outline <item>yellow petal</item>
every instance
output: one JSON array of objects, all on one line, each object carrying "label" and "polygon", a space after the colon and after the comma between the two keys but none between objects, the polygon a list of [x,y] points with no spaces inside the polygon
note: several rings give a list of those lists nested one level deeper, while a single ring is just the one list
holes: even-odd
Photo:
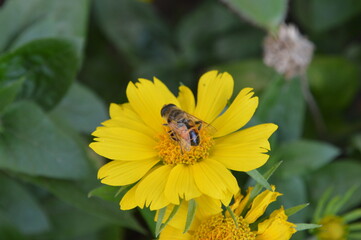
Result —
[{"label": "yellow petal", "polygon": [[236,193],[238,191],[238,187],[236,179],[234,177],[223,165],[216,161],[211,159],[205,159],[195,164],[190,166],[192,169],[196,184],[201,192],[213,198],[218,199],[223,199],[227,196],[228,192]]},{"label": "yellow petal", "polygon": [[94,151],[100,155],[110,159],[117,160],[131,161],[132,160],[140,160],[149,159],[154,157],[158,154],[154,148],[156,141],[148,136],[138,131],[133,130],[125,128],[109,127],[98,127],[96,131],[92,134],[98,138],[93,139],[97,142],[94,142],[89,145]]},{"label": "yellow petal", "polygon": [[156,158],[144,160],[134,161],[124,162],[126,161],[112,161],[106,164],[99,169],[98,173],[98,177],[102,183],[113,186],[122,186],[131,184],[137,181],[145,175],[155,164],[159,162],[159,158]]},{"label": "yellow petal", "polygon": [[193,94],[191,90],[187,87],[183,85],[179,87],[179,91],[178,100],[180,104],[182,110],[183,110],[189,113],[193,114],[195,107],[195,99]]},{"label": "yellow petal", "polygon": [[259,217],[263,215],[268,205],[276,200],[278,196],[282,195],[283,194],[274,191],[276,187],[272,186],[273,191],[267,190],[266,190],[257,196],[255,198],[252,203],[251,208],[247,213],[245,217],[245,219],[248,223],[252,223],[256,221]]},{"label": "yellow petal", "polygon": [[220,162],[229,169],[240,171],[249,171],[257,168],[265,164],[269,157],[266,153],[270,150],[270,146],[268,139],[277,128],[277,125],[273,124],[261,124],[237,132],[215,140],[216,143],[210,156]]},{"label": "yellow petal", "polygon": [[247,192],[245,196],[241,198],[239,203],[237,207],[234,211],[234,212],[236,215],[240,215],[244,210],[250,198],[250,195],[253,189],[253,187],[249,187],[247,190]]},{"label": "yellow petal", "polygon": [[139,182],[139,185],[136,191],[136,198],[138,202],[138,206],[144,206],[149,207],[150,205],[150,210],[156,210],[164,207],[171,203],[164,195],[165,186],[168,177],[173,166],[164,165],[156,168],[153,170]]},{"label": "yellow petal", "polygon": [[219,73],[219,75],[217,71],[211,71],[202,75],[199,81],[198,86],[197,101],[197,105],[195,110],[194,115],[200,119],[208,123],[212,124],[212,122],[222,111],[225,107],[228,101],[231,97],[233,92],[233,86],[234,82],[232,76],[227,73]]},{"label": "yellow petal", "polygon": [[256,240],[289,240],[296,231],[295,226],[296,228],[296,225],[292,223],[287,221],[287,217],[282,207],[281,209],[277,210],[274,211],[268,219],[259,224],[258,225],[258,229],[257,233]]},{"label": "yellow petal", "polygon": [[205,195],[203,195],[197,198],[196,197],[197,209],[196,218],[200,220],[200,221],[208,218],[213,215],[215,215],[221,212],[222,212],[222,207],[220,201],[216,199],[209,197]]},{"label": "yellow petal", "polygon": [[116,127],[127,128],[141,132],[151,137],[153,137],[158,134],[154,130],[144,123],[137,113],[132,110],[129,104],[129,103],[118,105],[120,104],[116,104],[112,103],[110,106],[110,113],[111,119],[107,120],[101,124],[107,127]]},{"label": "yellow petal", "polygon": [[179,198],[185,199],[187,201],[194,198],[199,197],[201,194],[195,183],[191,168],[188,165],[178,164],[172,169],[165,187],[165,196],[174,204],[179,204]]},{"label": "yellow petal", "polygon": [[188,233],[183,234],[183,230],[175,228],[169,225],[167,225],[160,234],[159,239],[160,240],[190,240],[192,239],[190,234]]},{"label": "yellow petal", "polygon": [[236,131],[241,128],[250,120],[254,113],[258,105],[258,97],[252,97],[254,93],[252,88],[246,88],[241,91],[233,102],[224,114],[217,118],[212,122],[212,126],[216,128],[217,132],[215,133],[214,137],[220,137]]},{"label": "yellow petal", "polygon": [[179,106],[178,100],[168,89],[163,83],[156,79],[154,79],[154,83],[148,80],[144,79],[139,79],[139,83],[133,84],[131,81],[128,85],[126,92],[129,102],[133,110],[140,116],[144,123],[154,130],[155,132],[159,133],[163,131],[163,124],[164,122],[160,114],[161,109],[165,104],[172,103]]},{"label": "yellow petal", "polygon": [[[124,196],[120,202],[120,209],[123,210],[129,210],[134,208],[137,207],[137,202],[135,196],[135,194],[138,184],[134,186],[133,186]],[[143,208],[143,206],[140,207]]]}]

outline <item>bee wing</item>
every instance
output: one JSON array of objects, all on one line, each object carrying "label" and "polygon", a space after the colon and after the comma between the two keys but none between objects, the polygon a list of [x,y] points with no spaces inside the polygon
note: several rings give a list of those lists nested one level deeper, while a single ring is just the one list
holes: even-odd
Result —
[{"label": "bee wing", "polygon": [[185,126],[180,129],[174,121],[172,121],[168,124],[167,124],[171,130],[171,137],[176,141],[177,141],[180,147],[182,153],[190,151],[191,147],[189,134],[188,131]]},{"label": "bee wing", "polygon": [[187,152],[191,150],[191,144],[186,139],[182,138],[180,138],[179,141],[180,148],[182,153]]},{"label": "bee wing", "polygon": [[190,119],[194,124],[196,128],[197,126],[198,130],[204,129],[211,135],[212,135],[218,130],[210,124],[205,122],[190,114],[186,113],[189,120]]}]

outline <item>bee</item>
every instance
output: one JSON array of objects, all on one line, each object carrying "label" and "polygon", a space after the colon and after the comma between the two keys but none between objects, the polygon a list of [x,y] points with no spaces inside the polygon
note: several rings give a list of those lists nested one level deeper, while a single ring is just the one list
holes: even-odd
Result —
[{"label": "bee", "polygon": [[182,153],[185,151],[190,151],[192,146],[197,146],[200,144],[200,140],[199,131],[205,126],[210,125],[180,109],[174,104],[167,104],[162,107],[161,111],[161,115],[167,123],[163,124],[171,129],[168,132],[173,140],[179,142]]}]

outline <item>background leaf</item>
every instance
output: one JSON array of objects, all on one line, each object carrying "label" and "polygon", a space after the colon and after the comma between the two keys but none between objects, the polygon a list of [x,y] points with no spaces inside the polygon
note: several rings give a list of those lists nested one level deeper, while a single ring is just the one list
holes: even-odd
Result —
[{"label": "background leaf", "polygon": [[[0,193],[1,196],[0,201],[0,214],[6,217],[7,221],[12,224],[24,234],[35,234],[41,232],[46,231],[50,229],[50,224],[48,218],[45,213],[43,209],[30,192],[19,183],[10,178],[3,174],[0,174],[0,186],[1,184]],[[4,225],[1,222],[0,225]]]},{"label": "background leaf", "polygon": [[326,31],[330,29],[335,27],[340,26],[346,21],[351,19],[352,17],[361,12],[361,2],[357,0],[345,0],[341,1],[335,0],[296,0],[293,1],[295,5],[294,9],[295,15],[298,19],[302,25],[313,31],[318,32]]},{"label": "background leaf", "polygon": [[287,8],[287,0],[255,0],[251,1],[247,0],[220,0],[229,6],[232,10],[244,18],[253,23],[259,26],[264,28],[269,31],[274,31],[284,20],[286,14]]},{"label": "background leaf", "polygon": [[111,202],[104,201],[100,199],[94,198],[88,198],[87,195],[88,189],[82,184],[77,183],[72,181],[61,180],[46,178],[36,177],[38,178],[32,178],[25,176],[21,176],[25,179],[46,189],[52,193],[60,199],[69,204],[88,213],[101,218],[113,224],[120,226],[126,227],[130,229],[144,233],[144,230],[130,213],[130,211],[119,211],[119,205]]},{"label": "background leaf", "polygon": [[24,77],[24,84],[19,97],[23,99],[33,99],[45,109],[50,109],[56,105],[66,93],[74,78],[79,65],[79,60],[76,56],[75,50],[69,42],[55,39],[44,39],[31,42],[17,49],[13,52],[7,54],[0,57],[0,87]]},{"label": "background leaf", "polygon": [[297,78],[287,81],[281,77],[270,83],[270,84],[260,97],[259,107],[256,112],[254,117],[254,121],[261,123],[267,122],[276,123],[279,127],[276,133],[280,141],[292,141],[300,138],[303,132],[303,127],[305,111],[305,104],[301,88],[300,79]]},{"label": "background leaf", "polygon": [[55,37],[65,39],[71,42],[79,58],[81,55],[85,40],[86,28],[89,4],[89,0],[78,0],[76,5],[71,1],[67,0],[61,1],[33,0],[24,2],[24,0],[12,0],[6,2],[4,7],[0,10],[0,23],[8,23],[1,27],[2,33],[0,36],[0,52],[5,48],[10,49],[14,49],[31,41],[43,38]]},{"label": "background leaf", "polygon": [[14,101],[18,93],[21,89],[24,79],[18,79],[4,86],[0,87],[0,112],[1,112],[10,104]]},{"label": "background leaf", "polygon": [[57,128],[47,116],[36,104],[29,102],[20,102],[11,106],[4,114],[2,120],[4,129],[0,136],[0,168],[35,175],[46,176],[58,178],[78,179],[83,178],[89,174],[91,169],[84,151],[80,145],[63,131]]},{"label": "background leaf", "polygon": [[[361,178],[360,174],[361,170],[361,165],[359,160],[344,159],[332,163],[320,169],[310,176],[308,184],[312,184],[312,188],[310,188],[311,198],[315,203],[330,186],[330,181],[332,184],[332,196],[338,195],[342,196],[352,187],[361,183]],[[354,206],[357,206],[361,199],[361,195],[359,194],[361,187],[359,186],[358,190],[344,206],[343,211],[349,209]]]},{"label": "background leaf", "polygon": [[280,176],[285,179],[296,176],[304,176],[311,173],[316,170],[322,167],[333,160],[340,152],[339,149],[334,146],[327,143],[317,141],[305,140],[300,140],[283,144],[278,148],[274,151],[272,157],[267,164],[271,164],[280,160],[284,160],[279,169],[274,175]]},{"label": "background leaf", "polygon": [[79,83],[75,82],[69,90],[67,94],[51,113],[51,116],[64,120],[68,125],[77,130],[90,135],[101,122],[106,120],[108,114],[105,108],[104,104],[100,98],[93,93],[90,89],[83,85]]}]

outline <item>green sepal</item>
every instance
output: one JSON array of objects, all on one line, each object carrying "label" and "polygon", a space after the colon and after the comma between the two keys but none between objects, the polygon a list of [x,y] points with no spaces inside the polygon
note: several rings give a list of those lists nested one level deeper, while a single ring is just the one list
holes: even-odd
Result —
[{"label": "green sepal", "polygon": [[343,218],[346,223],[348,223],[358,219],[361,218],[361,208],[357,209],[356,209],[344,215]]},{"label": "green sepal", "polygon": [[322,225],[317,224],[313,224],[299,223],[294,223],[296,224],[296,228],[294,228],[298,231],[309,230],[321,227]]},{"label": "green sepal", "polygon": [[259,184],[263,187],[271,191],[272,191],[272,189],[266,178],[257,170],[255,168],[254,170],[246,172],[247,174]]},{"label": "green sepal", "polygon": [[193,199],[192,199],[188,201],[188,210],[187,215],[185,228],[183,233],[186,233],[189,229],[194,219],[196,211],[197,205],[196,201]]},{"label": "green sepal", "polygon": [[336,213],[338,213],[341,209],[351,198],[360,186],[359,184],[355,184],[354,186],[350,188],[340,200],[340,201],[337,202],[334,207]]},{"label": "green sepal", "polygon": [[231,208],[228,206],[226,208],[228,212],[233,220],[237,228],[238,228],[238,220]]},{"label": "green sepal", "polygon": [[301,204],[287,209],[286,208],[285,213],[288,217],[293,215],[303,209],[309,205],[309,203],[304,203],[306,204]]},{"label": "green sepal", "polygon": [[323,210],[326,202],[329,198],[333,190],[332,188],[328,188],[323,194],[318,202],[318,203],[315,210],[313,220],[315,222],[317,222],[322,218],[323,214]]},{"label": "green sepal", "polygon": [[353,240],[361,240],[361,232],[355,232],[357,233],[352,233],[348,234],[348,239]]},{"label": "green sepal", "polygon": [[166,220],[164,224],[161,225],[159,233],[164,229],[164,226],[165,228],[167,224],[171,221],[178,211],[180,207],[180,203],[179,205],[175,205],[172,210],[172,211],[169,216],[167,220]]},{"label": "green sepal", "polygon": [[350,224],[348,225],[348,229],[350,232],[355,231],[361,231],[361,222],[357,223]]},{"label": "green sepal", "polygon": [[258,182],[255,186],[251,193],[250,198],[251,201],[262,189],[264,187],[272,191],[272,189],[267,180],[269,179],[282,163],[282,161],[280,161],[275,164],[262,176],[257,170],[252,170],[255,171],[263,178],[263,182],[264,181],[268,184],[269,188],[265,187],[264,185],[260,183],[247,172],[248,175],[251,176],[254,180]]},{"label": "green sepal", "polygon": [[156,224],[155,233],[155,234],[157,238],[160,233],[160,230],[162,226],[162,224],[167,208],[168,207],[165,207],[159,210],[158,211],[158,215]]},{"label": "green sepal", "polygon": [[338,212],[336,212],[336,208],[335,208],[338,203],[339,201],[340,203],[341,197],[337,195],[338,196],[333,197],[327,204],[325,207],[325,209],[323,213],[324,216],[333,215],[334,215]]}]

